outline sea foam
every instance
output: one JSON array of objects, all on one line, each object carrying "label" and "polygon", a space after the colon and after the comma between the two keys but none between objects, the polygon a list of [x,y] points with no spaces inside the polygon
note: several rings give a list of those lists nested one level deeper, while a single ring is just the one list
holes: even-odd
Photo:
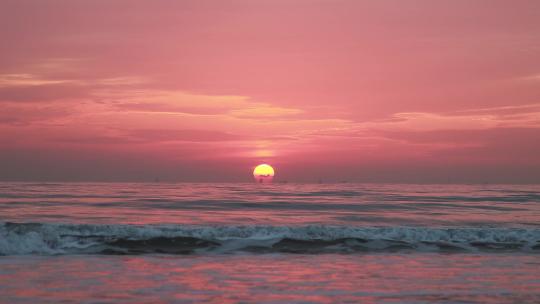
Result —
[{"label": "sea foam", "polygon": [[246,252],[259,253],[279,252],[288,253],[344,253],[386,251],[416,252],[420,251],[465,252],[485,251],[500,252],[540,252],[540,229],[532,228],[480,228],[380,227],[333,226],[323,225],[293,226],[201,226],[179,225],[104,225],[0,222],[0,255],[20,255],[37,254],[46,255],[69,254],[148,254],[152,253],[183,254]]}]

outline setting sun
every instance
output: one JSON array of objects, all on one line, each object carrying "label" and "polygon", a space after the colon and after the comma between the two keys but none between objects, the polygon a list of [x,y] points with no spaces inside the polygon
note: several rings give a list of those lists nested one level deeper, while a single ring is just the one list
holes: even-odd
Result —
[{"label": "setting sun", "polygon": [[254,168],[253,175],[256,181],[260,183],[267,182],[271,182],[273,179],[275,173],[273,167],[267,164],[261,164]]},{"label": "setting sun", "polygon": [[113,0],[0,0],[0,100],[0,303],[124,302],[361,303],[367,302],[424,303],[540,303],[540,11],[540,0],[416,0],[412,1],[356,0],[233,0]]}]

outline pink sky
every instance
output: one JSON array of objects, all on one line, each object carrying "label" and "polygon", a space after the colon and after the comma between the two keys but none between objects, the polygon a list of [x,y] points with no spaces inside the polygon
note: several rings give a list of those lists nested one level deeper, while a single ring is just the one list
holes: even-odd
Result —
[{"label": "pink sky", "polygon": [[428,182],[540,182],[540,1],[389,1],[319,1],[315,0],[229,1],[45,1],[9,0],[0,2],[0,180],[49,180],[144,181],[156,179],[175,181],[251,181],[251,168],[260,163],[270,163],[276,168],[276,180],[301,181]]}]

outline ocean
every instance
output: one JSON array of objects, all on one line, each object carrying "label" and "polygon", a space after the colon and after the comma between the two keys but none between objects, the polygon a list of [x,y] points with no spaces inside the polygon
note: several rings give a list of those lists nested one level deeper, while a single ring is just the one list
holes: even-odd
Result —
[{"label": "ocean", "polygon": [[0,183],[0,303],[540,303],[540,185],[416,185],[343,183],[339,184],[131,183]]}]

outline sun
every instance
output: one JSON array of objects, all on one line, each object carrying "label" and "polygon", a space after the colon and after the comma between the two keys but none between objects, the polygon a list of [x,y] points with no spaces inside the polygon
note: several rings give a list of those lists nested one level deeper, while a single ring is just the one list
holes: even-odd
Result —
[{"label": "sun", "polygon": [[261,164],[257,166],[256,166],[253,172],[253,175],[256,181],[260,183],[265,183],[272,182],[273,178],[275,174],[273,167],[267,164]]}]

